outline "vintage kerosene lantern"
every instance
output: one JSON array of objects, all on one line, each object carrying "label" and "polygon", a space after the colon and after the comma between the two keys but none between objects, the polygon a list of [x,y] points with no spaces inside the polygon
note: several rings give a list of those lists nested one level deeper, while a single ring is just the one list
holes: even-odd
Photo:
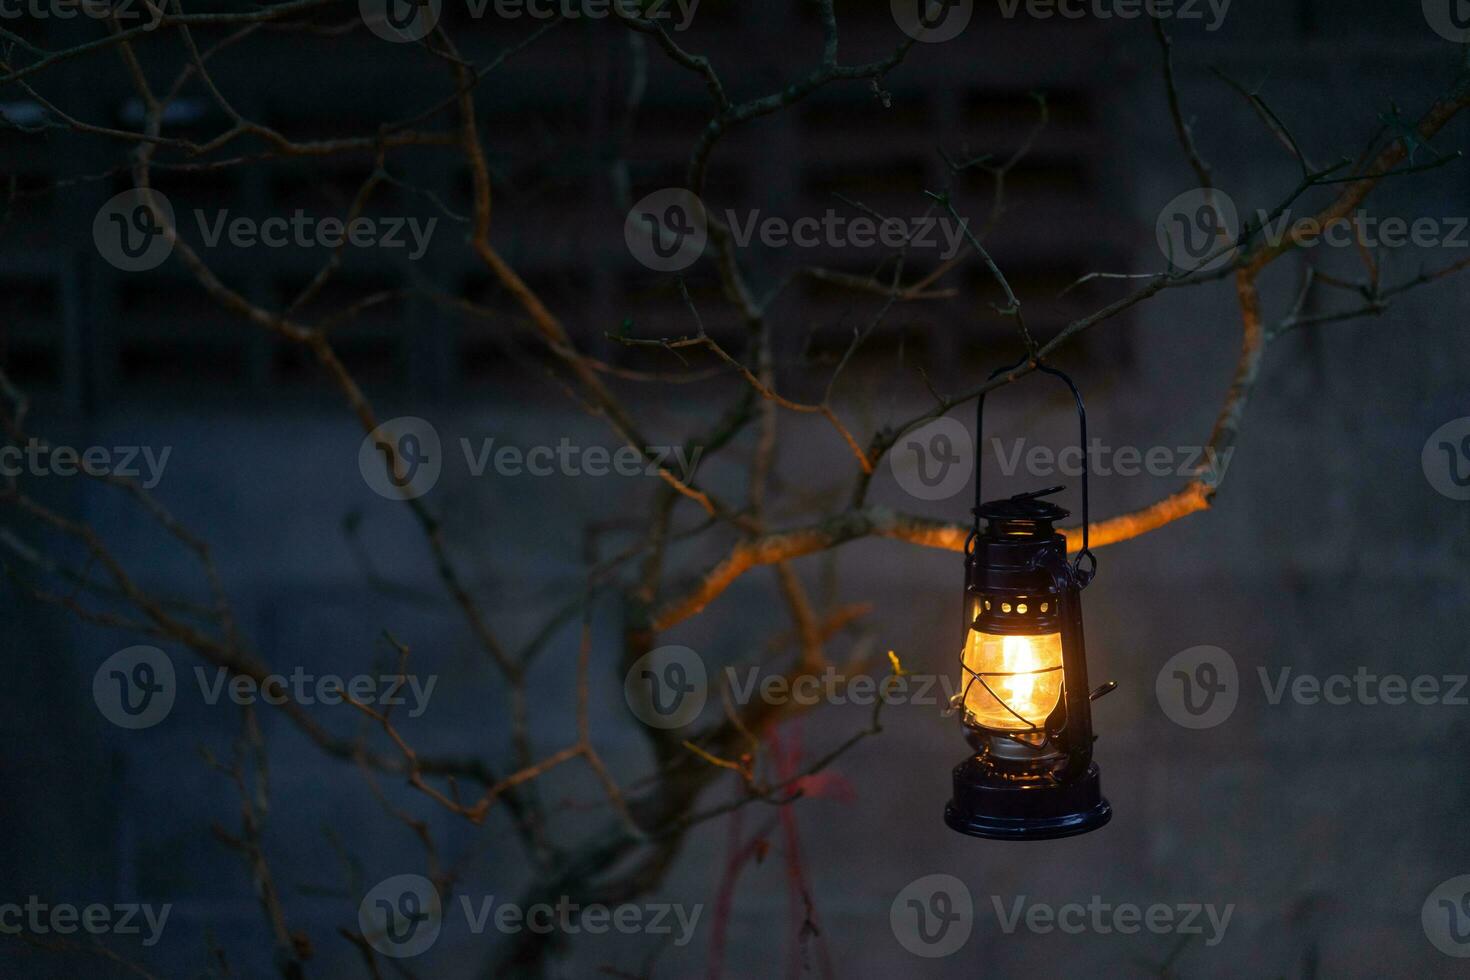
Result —
[{"label": "vintage kerosene lantern", "polygon": [[[952,829],[977,837],[1008,840],[1041,840],[1077,835],[1100,828],[1111,819],[1111,807],[1101,794],[1099,771],[1092,759],[1093,734],[1089,702],[1114,689],[1111,683],[1089,691],[1080,597],[1096,571],[1096,560],[1087,546],[1088,496],[1085,464],[1082,475],[1082,546],[1074,561],[1069,561],[1065,536],[1054,526],[1069,513],[1046,498],[1066,488],[1056,487],[982,503],[980,469],[977,465],[975,523],[966,545],[965,640],[961,656],[961,686],[953,700],[974,753],[953,770],[953,798],[946,807],[945,820]],[[1075,398],[1085,459],[1087,439],[1085,407],[1076,386],[1063,372],[1040,364],[1037,370],[1064,380]],[[983,394],[977,406],[977,446],[983,438]],[[1016,369],[1024,362],[996,371],[992,378]]]}]

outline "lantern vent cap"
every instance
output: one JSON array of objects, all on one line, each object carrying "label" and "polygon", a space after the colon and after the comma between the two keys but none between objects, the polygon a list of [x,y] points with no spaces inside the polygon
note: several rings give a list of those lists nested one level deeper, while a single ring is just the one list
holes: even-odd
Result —
[{"label": "lantern vent cap", "polygon": [[975,510],[975,515],[988,521],[992,530],[1016,530],[1018,526],[1030,526],[1040,530],[1049,531],[1051,525],[1068,517],[1071,512],[1050,501],[1041,499],[1064,490],[1065,486],[1057,486],[984,503]]}]

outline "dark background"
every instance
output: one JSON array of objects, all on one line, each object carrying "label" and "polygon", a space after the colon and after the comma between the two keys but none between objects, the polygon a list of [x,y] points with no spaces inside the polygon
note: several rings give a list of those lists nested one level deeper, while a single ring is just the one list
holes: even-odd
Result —
[{"label": "dark background", "polygon": [[[795,808],[826,950],[840,976],[1463,976],[1423,935],[1419,908],[1438,883],[1469,871],[1466,707],[1268,705],[1255,672],[1453,674],[1465,671],[1467,505],[1434,492],[1419,463],[1429,433],[1470,410],[1465,288],[1453,279],[1405,297],[1383,317],[1302,332],[1273,346],[1216,508],[1104,552],[1086,607],[1092,675],[1121,684],[1096,710],[1097,754],[1117,816],[1105,831],[1059,844],[1006,846],[959,838],[939,820],[962,741],[933,709],[901,708],[835,767],[852,792]],[[391,661],[383,629],[413,645],[417,670],[442,675],[431,712],[412,726],[420,750],[505,757],[507,702],[459,618],[437,595],[427,550],[405,509],[370,492],[355,463],[362,432],[311,359],[210,305],[177,261],[133,277],[102,263],[90,241],[92,215],[126,178],[50,184],[123,164],[123,146],[68,133],[36,139],[0,132],[0,171],[29,190],[0,233],[0,363],[33,397],[31,428],[55,444],[173,446],[159,498],[211,543],[247,635],[276,668],[348,673]],[[734,133],[716,154],[707,201],[796,217],[842,206],[837,191],[886,213],[915,214],[946,175],[936,151],[1010,154],[1035,120],[1031,91],[1046,92],[1053,120],[1008,185],[1013,207],[989,244],[1044,336],[1118,294],[1105,286],[1054,296],[1083,272],[1160,269],[1153,224],[1161,206],[1196,183],[1169,125],[1157,50],[1146,22],[1008,22],[981,12],[958,40],[919,47],[884,82],[891,108],[853,82]],[[160,946],[115,945],[165,977],[205,975],[211,936],[241,976],[271,973],[269,938],[242,861],[209,833],[239,820],[235,789],[201,762],[201,745],[226,753],[239,713],[184,697],[163,725],[135,734],[108,725],[90,699],[92,672],[133,636],[79,624],[3,590],[5,672],[0,688],[0,900],[173,902]],[[699,81],[612,23],[567,23],[490,76],[478,104],[497,183],[493,241],[596,356],[635,368],[678,364],[603,338],[627,317],[640,337],[680,335],[691,327],[672,282],[633,263],[621,238],[628,203],[678,180],[707,108]],[[1356,153],[1396,103],[1412,119],[1453,79],[1458,51],[1428,28],[1418,4],[1236,1],[1221,31],[1173,23],[1182,92],[1202,153],[1243,210],[1276,205],[1299,172],[1244,101],[1205,66],[1259,89],[1319,161]],[[381,414],[428,417],[446,440],[616,445],[611,433],[553,386],[508,297],[488,285],[456,227],[441,227],[427,258],[355,261],[322,307],[391,282],[475,297],[503,313],[499,320],[461,319],[422,299],[376,311],[338,339]],[[504,635],[523,641],[582,585],[588,523],[644,520],[653,480],[472,477],[449,466],[430,498],[484,610]],[[414,835],[384,813],[353,766],[322,757],[283,718],[262,713],[273,762],[267,845],[294,926],[313,936],[312,976],[361,975],[360,958],[335,930],[356,925],[351,867],[368,883],[423,865]],[[1114,446],[1197,446],[1207,437],[1239,350],[1239,317],[1229,282],[1167,293],[1079,339],[1060,358],[1088,394],[1093,431]],[[360,31],[334,40],[266,35],[219,64],[216,78],[241,107],[294,135],[354,131],[443,95],[443,70]],[[925,408],[919,363],[942,390],[957,391],[1018,352],[993,283],[973,260],[951,277],[960,299],[897,308],[850,375],[839,404],[860,435]],[[874,603],[864,629],[833,642],[897,651],[913,670],[948,671],[957,637],[958,557],[872,539],[837,553],[840,598]],[[710,54],[738,96],[766,93],[810,69],[821,51],[819,23],[801,4],[705,4],[681,44]],[[1002,934],[989,896],[1045,902],[1234,903],[1234,919],[1219,947],[1169,936]],[[332,159],[157,181],[176,203],[263,213],[343,205],[366,170]],[[799,281],[772,310],[784,387],[819,398],[825,370],[873,303]],[[28,486],[41,499],[92,524],[159,591],[196,589],[194,567],[115,492],[89,481],[49,479]],[[958,875],[977,898],[976,930],[963,952],[942,961],[915,960],[892,939],[888,905],[907,882],[936,871]],[[1203,643],[1229,650],[1247,681],[1239,708],[1224,726],[1196,733],[1169,723],[1153,694],[1156,672],[1174,653]],[[735,902],[725,976],[771,977],[792,968],[788,899],[780,854],[745,873]],[[718,663],[739,661],[788,625],[765,572],[756,572],[668,637]],[[596,608],[593,732],[625,784],[648,771],[647,748],[622,699],[617,603]],[[697,830],[654,899],[707,905],[695,943],[660,954],[655,977],[704,973],[714,884],[725,862],[726,826],[715,821]],[[527,869],[499,814],[479,829],[396,789],[450,851],[477,850],[463,891],[514,898]],[[783,415],[779,486],[796,497],[839,493],[852,460],[822,421]],[[693,431],[737,390],[725,377],[695,386],[644,386],[628,396],[647,431],[672,443]],[[566,629],[532,676],[533,735],[545,752],[570,740],[576,630]],[[128,91],[115,57],[90,57],[44,80],[82,118],[127,120]],[[1373,214],[1470,214],[1464,165],[1388,182],[1368,202]],[[267,304],[301,287],[319,259],[292,251],[221,252],[220,276]],[[1061,447],[1072,434],[1062,400],[1034,381],[995,396],[997,433]],[[884,4],[838,5],[844,62],[880,57],[901,39]],[[549,779],[557,829],[574,835],[606,817],[596,782],[574,765]],[[552,975],[585,978],[606,965],[637,972],[655,943],[637,937],[576,942]],[[419,975],[481,976],[500,939],[447,930]],[[105,961],[52,959],[9,939],[0,944],[0,976],[124,976]],[[868,722],[865,709],[826,707],[786,728],[811,759]],[[750,275],[768,289],[803,261],[865,274],[881,255],[754,253]],[[1094,511],[1104,517],[1155,501],[1180,480],[1095,478]],[[397,165],[465,211],[466,180],[447,155],[423,152]],[[689,281],[712,334],[739,336],[706,261]],[[873,498],[900,509],[961,521],[966,497],[929,505],[906,496],[884,467]],[[482,58],[530,28],[451,19],[467,52]],[[1301,265],[1288,258],[1263,280],[1268,316],[1288,311]],[[743,487],[748,439],[701,474],[716,489]],[[1399,279],[1465,256],[1403,249],[1385,260]],[[989,184],[980,177],[956,187],[961,210],[983,211]],[[647,91],[630,128],[625,92],[644,58]],[[378,204],[382,213],[432,213],[407,193]],[[1463,119],[1435,141],[1441,153],[1465,147]],[[1356,256],[1332,253],[1321,266],[1357,275]],[[35,530],[9,510],[3,526],[25,541]],[[695,550],[679,556],[691,573],[719,553]],[[809,558],[797,567],[814,584],[829,566]],[[358,721],[322,710],[329,725],[350,733]],[[201,100],[198,133],[221,125]],[[997,493],[1037,486],[991,477]],[[171,648],[182,676],[196,662]]]}]

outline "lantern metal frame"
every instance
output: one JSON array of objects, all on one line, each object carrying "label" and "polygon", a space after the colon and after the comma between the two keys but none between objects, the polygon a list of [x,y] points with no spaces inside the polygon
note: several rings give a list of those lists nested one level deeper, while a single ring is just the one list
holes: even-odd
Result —
[{"label": "lantern metal frame", "polygon": [[[1086,465],[1081,475],[1082,545],[1074,561],[1068,561],[1065,535],[1054,527],[1068,512],[1045,498],[1066,488],[1054,487],[988,502],[983,501],[981,467],[976,463],[974,526],[966,541],[965,642],[961,648],[962,689],[953,700],[974,754],[953,769],[954,794],[945,809],[946,824],[964,834],[988,839],[1039,840],[1073,836],[1100,828],[1111,820],[1112,808],[1101,792],[1099,769],[1093,761],[1092,701],[1115,688],[1115,683],[1089,690],[1080,595],[1096,574],[1097,562],[1089,546],[1090,504]],[[1060,635],[1062,664],[1024,673],[1037,675],[1062,670],[1062,685],[1057,701],[1041,724],[1015,711],[987,680],[1008,675],[971,669],[964,656],[971,630],[999,636]],[[1006,730],[984,726],[971,715],[965,699],[977,683],[1026,727]],[[1072,379],[1058,369],[1037,362],[1036,370],[1064,381],[1074,398],[1078,416],[1082,452],[1087,451],[1086,405]],[[976,412],[977,445],[983,444],[984,393],[979,395]],[[1029,358],[992,372],[991,380],[1019,369]]]}]

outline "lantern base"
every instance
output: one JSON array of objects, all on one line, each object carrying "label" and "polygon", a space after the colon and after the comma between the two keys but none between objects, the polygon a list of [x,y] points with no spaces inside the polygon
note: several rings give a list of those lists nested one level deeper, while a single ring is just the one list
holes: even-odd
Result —
[{"label": "lantern base", "polygon": [[1080,778],[1065,784],[1042,778],[1017,778],[1000,772],[977,757],[971,757],[954,769],[954,797],[945,808],[945,821],[952,829],[969,836],[1000,840],[1048,840],[1084,834],[1105,826],[1112,817],[1112,807],[1101,794],[1099,768],[1094,762]]}]

